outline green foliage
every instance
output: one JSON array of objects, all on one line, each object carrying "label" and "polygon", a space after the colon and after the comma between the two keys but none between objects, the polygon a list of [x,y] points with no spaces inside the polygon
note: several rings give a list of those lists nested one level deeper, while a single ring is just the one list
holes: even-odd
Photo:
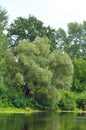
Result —
[{"label": "green foliage", "polygon": [[11,45],[16,44],[25,39],[29,39],[31,42],[34,41],[37,36],[42,37],[46,36],[50,39],[51,43],[52,44],[51,49],[56,48],[55,35],[54,36],[55,30],[50,27],[51,26],[46,27],[42,24],[44,23],[42,22],[35,17],[30,15],[28,18],[25,18],[19,17],[15,20],[14,21],[10,26],[8,29],[8,36],[10,39]]},{"label": "green foliage", "polygon": [[73,65],[71,60],[69,56],[67,54],[57,50],[53,51],[50,55],[49,59],[50,69],[52,70],[53,74],[52,83],[56,88],[65,89],[69,90],[71,88],[72,84],[73,69]]},{"label": "green foliage", "polygon": [[47,110],[49,108],[50,104],[50,102],[48,96],[47,91],[43,89],[36,91],[35,96],[35,107],[42,110]]},{"label": "green foliage", "polygon": [[59,28],[56,32],[57,44],[57,48],[60,48],[62,50],[66,50],[67,37],[67,35],[65,31],[61,28]]},{"label": "green foliage", "polygon": [[77,107],[81,109],[84,109],[84,107],[86,104],[86,91],[85,91],[81,93],[79,93],[77,94],[77,98],[76,103],[77,101]]},{"label": "green foliage", "polygon": [[59,101],[59,105],[60,109],[67,111],[67,110],[71,110],[71,111],[76,109],[76,97],[75,93],[68,91],[63,90],[62,92],[61,90],[61,100]]},{"label": "green foliage", "polygon": [[2,16],[2,14],[5,15],[3,14],[4,12],[0,10],[0,17],[3,19],[0,19],[1,20],[0,23],[0,106],[3,106],[1,107],[9,105],[8,104],[7,99],[8,101],[7,96],[7,89],[5,85],[4,80],[5,66],[4,59],[5,61],[5,56],[7,52],[7,45],[8,43],[7,38],[3,33],[2,27],[1,24],[3,24],[4,16]]},{"label": "green foliage", "polygon": [[[52,52],[50,46],[50,42],[47,37],[41,38],[38,37],[34,40],[36,41],[31,42],[27,40],[24,40],[18,44],[15,48],[11,49],[8,49],[4,58],[5,69],[4,74],[4,82],[8,89],[8,91],[14,92],[12,93],[15,95],[10,97],[8,94],[9,99],[8,104],[13,104],[13,106],[20,107],[26,107],[30,105],[32,101],[32,104],[31,107],[35,101],[35,107],[37,107],[41,109],[46,109],[54,110],[58,109],[58,105],[60,97],[58,90],[59,88],[62,89],[70,89],[72,82],[73,70],[73,66],[71,61],[68,55],[60,51],[56,50]],[[33,99],[31,102],[30,99]]]},{"label": "green foliage", "polygon": [[73,91],[82,92],[86,90],[86,76],[85,78],[86,74],[86,61],[81,58],[79,59],[75,59],[74,62],[74,74],[73,87],[72,86]]},{"label": "green foliage", "polygon": [[19,87],[20,86],[23,84],[24,84],[24,78],[22,74],[21,73],[17,73],[15,77],[16,83]]},{"label": "green foliage", "polygon": [[59,95],[59,94],[55,88],[49,88],[48,90],[42,89],[41,89],[37,91],[36,90],[35,97],[35,107],[42,110],[57,110],[58,109]]},{"label": "green foliage", "polygon": [[7,53],[7,50],[8,42],[7,38],[3,33],[2,27],[0,25],[0,87],[3,86],[4,86],[4,81],[5,67],[5,57]]},{"label": "green foliage", "polygon": [[69,23],[68,26],[68,32],[69,36],[68,37],[70,44],[70,56],[74,59],[75,58],[79,58],[85,56],[86,44],[85,45],[86,41],[85,36],[86,38],[85,33],[86,31],[85,26],[85,22],[81,23],[83,24],[79,24],[76,22],[72,23]]},{"label": "green foliage", "polygon": [[4,30],[8,22],[8,18],[6,9],[5,9],[0,6],[0,27],[1,25]]},{"label": "green foliage", "polygon": [[62,51],[67,53],[72,59],[76,58],[85,57],[86,45],[86,38],[85,34],[86,30],[86,21],[83,21],[82,25],[76,22],[72,22],[67,25],[68,27],[68,29],[66,33],[65,30],[61,28],[60,28],[57,30],[51,28],[50,26],[46,27],[42,24],[44,23],[42,22],[35,17],[33,16],[29,16],[28,18],[24,18],[20,17],[15,20],[14,21],[9,27],[8,30],[8,36],[10,39],[11,45],[14,45],[18,43],[24,39],[29,39],[31,42],[34,41],[37,36],[42,37],[47,36],[50,41],[50,45],[51,50],[57,49],[56,48],[56,47],[62,50]]},{"label": "green foliage", "polygon": [[86,30],[86,21],[82,21],[84,22],[81,24],[80,24],[76,22],[72,22],[67,25],[68,27],[67,33],[61,28],[60,28],[56,31],[56,35],[57,41],[56,39],[57,43],[57,47],[61,49],[61,50],[65,52],[73,59],[83,57],[85,57],[86,46],[85,42],[86,44],[86,38],[85,34]]},{"label": "green foliage", "polygon": [[7,87],[1,82],[0,83],[0,95],[3,95],[5,92],[5,95],[7,91]]},{"label": "green foliage", "polygon": [[6,55],[8,44],[8,39],[7,38],[3,33],[2,27],[0,25],[0,59],[4,58],[5,54]]},{"label": "green foliage", "polygon": [[11,95],[10,99],[11,103],[11,105],[12,103],[14,107],[21,108],[26,108],[24,107],[28,106],[26,102],[26,99],[22,96],[24,95],[21,95],[17,93],[18,94]]},{"label": "green foliage", "polygon": [[4,83],[2,82],[0,82],[0,107],[7,107],[11,105],[8,100],[8,90]]},{"label": "green foliage", "polygon": [[[42,22],[33,16],[30,16],[27,18],[18,17],[8,28],[8,36],[10,40],[10,45],[8,49],[8,39],[3,32],[6,27],[8,20],[8,18],[6,10],[0,7],[0,106],[3,107],[14,106],[20,108],[20,107],[24,108],[29,106],[33,108],[49,110],[56,110],[59,106],[63,110],[72,110],[76,109],[76,102],[78,108],[83,108],[86,103],[86,93],[85,95],[86,87],[86,35],[85,37],[86,31],[86,20],[81,25],[76,22],[72,22],[68,24],[68,28],[67,33],[61,28],[57,30],[53,29],[49,26],[45,27]],[[72,58],[73,64],[70,58]],[[74,63],[74,68],[72,67]],[[72,92],[68,90],[74,91]]]}]

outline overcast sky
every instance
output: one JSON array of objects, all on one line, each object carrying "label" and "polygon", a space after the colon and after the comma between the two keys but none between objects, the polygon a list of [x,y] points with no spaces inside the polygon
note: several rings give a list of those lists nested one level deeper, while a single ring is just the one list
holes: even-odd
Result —
[{"label": "overcast sky", "polygon": [[17,17],[28,17],[30,14],[35,16],[36,17],[44,23],[44,25],[49,25],[54,28],[58,29],[60,27],[65,29],[68,23],[77,21],[75,22],[82,23],[85,19],[86,21],[86,0],[0,0],[0,4],[3,8],[4,6],[8,12],[9,18],[10,22],[11,21]]}]

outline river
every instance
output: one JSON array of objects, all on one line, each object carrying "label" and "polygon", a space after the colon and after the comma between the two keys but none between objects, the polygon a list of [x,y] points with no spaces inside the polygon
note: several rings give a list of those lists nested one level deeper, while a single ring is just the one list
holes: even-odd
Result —
[{"label": "river", "polygon": [[40,113],[24,114],[0,114],[0,130],[86,130],[86,115],[85,113],[83,114],[66,113],[49,112],[38,112]]}]

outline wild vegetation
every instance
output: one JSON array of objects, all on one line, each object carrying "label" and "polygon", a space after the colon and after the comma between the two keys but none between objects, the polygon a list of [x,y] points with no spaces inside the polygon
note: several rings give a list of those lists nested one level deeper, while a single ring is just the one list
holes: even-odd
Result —
[{"label": "wild vegetation", "polygon": [[49,26],[45,27],[42,22],[35,17],[30,15],[28,18],[18,17],[8,26],[8,20],[7,11],[0,7],[0,107],[6,108],[7,107],[26,108],[30,107],[34,109],[47,110],[59,110],[57,109],[65,110],[69,110],[84,109],[86,102],[86,20],[82,24],[76,23],[78,22],[69,23],[67,33],[64,29],[60,28],[58,30],[54,29]]}]

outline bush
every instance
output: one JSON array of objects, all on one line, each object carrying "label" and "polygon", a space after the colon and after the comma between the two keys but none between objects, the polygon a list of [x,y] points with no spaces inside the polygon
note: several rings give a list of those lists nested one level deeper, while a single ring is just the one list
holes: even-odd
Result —
[{"label": "bush", "polygon": [[84,107],[86,104],[86,91],[85,91],[81,93],[79,93],[78,92],[77,97],[76,104],[77,102],[77,107],[81,109],[84,109]]},{"label": "bush", "polygon": [[8,90],[4,84],[2,82],[0,85],[0,107],[6,107],[10,106],[8,99]]},{"label": "bush", "polygon": [[[58,108],[58,99],[57,96],[59,95],[53,95],[55,96],[51,95],[50,91],[49,91],[42,89],[38,90],[40,91],[36,91],[35,96],[35,106],[37,109],[44,110],[57,110]],[[55,94],[53,92],[52,90],[52,94]],[[52,96],[53,96],[53,97],[52,98]],[[56,99],[55,100],[55,98],[56,98]]]},{"label": "bush", "polygon": [[61,92],[61,99],[59,103],[59,106],[61,110],[75,110],[76,108],[76,98],[74,93],[69,91],[63,90]]},{"label": "bush", "polygon": [[31,108],[35,107],[33,105],[32,99],[28,97],[27,98],[23,95],[18,93],[10,94],[9,92],[9,98],[8,96],[9,101],[14,107],[21,108],[31,107]]}]

